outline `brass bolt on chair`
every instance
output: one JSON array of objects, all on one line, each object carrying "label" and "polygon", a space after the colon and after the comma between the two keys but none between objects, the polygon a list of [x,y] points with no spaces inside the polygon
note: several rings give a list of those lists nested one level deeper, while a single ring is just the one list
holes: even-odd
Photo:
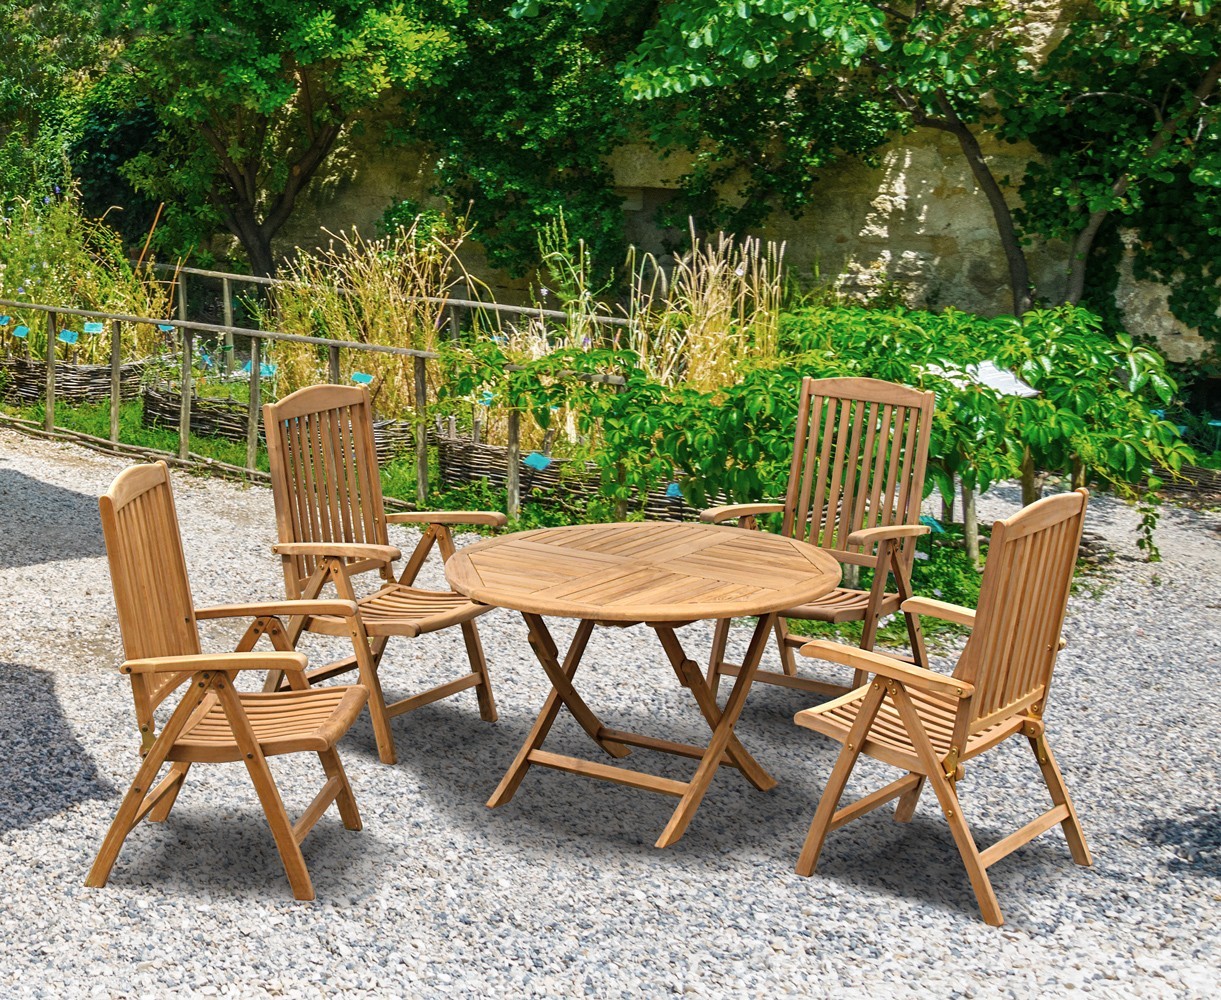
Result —
[{"label": "brass bolt on chair", "polygon": [[[380,483],[369,394],[363,387],[323,385],[304,388],[263,409],[279,541],[273,548],[281,557],[288,598],[315,600],[327,584],[332,584],[339,598],[357,603],[355,624],[340,616],[320,614],[293,617],[287,630],[293,648],[303,631],[352,637],[354,654],[308,673],[311,683],[355,669],[370,693],[369,710],[380,759],[390,765],[397,760],[389,718],[474,687],[482,719],[493,722],[497,716],[487,665],[474,619],[490,609],[454,592],[423,589],[413,585],[434,544],[445,561],[454,553],[451,525],[503,526],[507,519],[499,512],[431,512],[385,513]],[[453,626],[462,629],[470,672],[420,693],[387,705],[378,670],[390,635],[412,638]],[[425,525],[424,534],[396,580],[392,564],[402,553],[389,543],[388,524]],[[383,583],[374,593],[358,598],[352,579],[369,572],[377,572]]]},{"label": "brass bolt on chair", "polygon": [[[280,616],[322,613],[346,621],[354,621],[355,605],[345,601],[271,602],[196,609],[191,594],[167,467],[161,462],[126,469],[100,499],[100,513],[126,659],[120,670],[130,677],[141,738],[142,764],[123,799],[85,883],[92,888],[105,886],[127,835],[141,820],[166,821],[193,763],[244,762],[265,813],[296,899],[311,900],[315,894],[299,845],[333,802],[346,828],[359,831],[362,822],[335,745],[362,710],[368,694],[362,686],[310,689],[305,679],[306,657],[291,650]],[[295,824],[290,821],[267,761],[272,756],[301,752],[317,753],[327,779]],[[202,653],[197,623],[200,619],[253,618],[235,652]],[[235,675],[244,670],[283,672],[291,689],[272,693],[246,693],[234,688]],[[155,710],[180,688],[184,693],[160,732],[156,732]],[[277,651],[253,652],[254,644],[266,635]],[[155,781],[166,762],[170,767],[164,779]]]},{"label": "brass bolt on chair", "polygon": [[[754,680],[824,694],[842,694],[848,687],[798,675],[793,652],[809,639],[789,632],[788,621],[863,622],[861,649],[872,650],[882,618],[902,610],[902,603],[912,596],[910,576],[917,538],[930,529],[918,523],[934,408],[933,393],[880,380],[860,378],[802,379],[794,447],[785,502],[725,505],[704,511],[700,519],[713,524],[736,519],[740,527],[753,529],[760,514],[783,514],[781,533],[823,547],[844,564],[873,569],[871,588],[839,587],[817,601],[782,612],[775,630],[783,672],[757,670]],[[730,621],[720,621],[715,630],[707,679],[715,692],[721,675],[736,675],[740,666],[724,661]],[[927,662],[917,615],[904,611],[914,662],[922,667]],[[858,670],[852,686],[862,684],[866,676]],[[894,591],[886,589],[893,577]]]},{"label": "brass bolt on chair", "polygon": [[[986,869],[1057,823],[1062,826],[1073,860],[1081,866],[1092,862],[1073,804],[1046,738],[1045,711],[1081,535],[1088,494],[1082,489],[1039,501],[993,527],[977,611],[938,601],[914,597],[903,604],[905,613],[933,616],[971,627],[971,634],[951,676],[923,669],[885,655],[826,641],[811,641],[801,652],[874,674],[872,681],[837,699],[796,714],[795,723],[832,737],[843,745],[813,819],[796,867],[801,876],[812,874],[828,832],[898,797],[895,820],[910,821],[925,782],[932,785],[965,865],[985,921],[996,926],[1004,921]],[[980,852],[963,815],[957,790],[964,763],[1018,734],[1027,737],[1051,797],[1052,807],[1014,833]],[[860,753],[908,771],[906,775],[844,808],[836,808]]]}]

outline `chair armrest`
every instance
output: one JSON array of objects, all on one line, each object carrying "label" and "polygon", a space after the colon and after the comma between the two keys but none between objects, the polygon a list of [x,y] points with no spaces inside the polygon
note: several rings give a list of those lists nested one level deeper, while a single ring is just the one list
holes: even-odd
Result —
[{"label": "chair armrest", "polygon": [[359,611],[353,601],[337,600],[285,600],[225,605],[196,609],[195,615],[198,620],[218,619],[244,617],[277,616],[326,615],[341,617],[355,617]]},{"label": "chair armrest", "polygon": [[971,609],[951,603],[924,597],[912,597],[902,603],[900,610],[907,613],[933,617],[972,628],[975,623],[976,612]]},{"label": "chair armrest", "polygon": [[715,524],[728,520],[771,513],[782,513],[785,508],[783,503],[754,503],[752,504],[743,504],[725,505],[707,509],[701,512],[700,517],[701,522]]},{"label": "chair armrest", "polygon": [[294,556],[339,557],[351,559],[369,559],[381,562],[393,562],[401,557],[401,550],[396,546],[349,542],[281,542],[273,545],[273,552],[281,555]]},{"label": "chair armrest", "polygon": [[414,524],[470,525],[494,527],[504,527],[507,523],[507,516],[501,512],[479,511],[413,511],[409,512],[391,513],[386,515],[387,522],[393,524],[409,523]]},{"label": "chair armrest", "polygon": [[883,676],[926,691],[952,695],[963,698],[973,694],[973,685],[948,675],[915,666],[878,653],[826,640],[813,640],[800,647],[801,654],[809,657],[823,659],[846,666]]},{"label": "chair armrest", "polygon": [[300,673],[304,671],[308,662],[305,654],[294,652],[224,652],[212,654],[198,654],[143,658],[125,661],[119,669],[125,674],[196,672],[209,669],[229,671],[252,670],[276,670]]},{"label": "chair armrest", "polygon": [[872,545],[882,540],[903,538],[920,536],[929,533],[930,529],[927,525],[900,524],[859,529],[848,536],[847,545]]}]

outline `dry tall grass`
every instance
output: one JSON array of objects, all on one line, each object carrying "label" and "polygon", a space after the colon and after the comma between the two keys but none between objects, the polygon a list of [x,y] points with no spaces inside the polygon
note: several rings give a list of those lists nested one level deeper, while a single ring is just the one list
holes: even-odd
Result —
[{"label": "dry tall grass", "polygon": [[[456,255],[466,230],[444,240],[431,236],[417,236],[416,225],[379,239],[366,239],[357,232],[333,234],[326,250],[316,253],[300,252],[290,267],[286,283],[278,286],[259,318],[265,328],[290,333],[429,351],[435,349],[446,319],[444,300],[456,286],[468,278]],[[404,356],[341,351],[341,379],[347,382],[356,371],[373,376],[370,388],[378,412],[396,416],[413,409],[413,359]],[[271,349],[271,360],[277,365],[276,391],[283,395],[299,387],[327,380],[328,355],[325,348],[279,342]],[[436,378],[435,362],[429,362],[430,376]]]},{"label": "dry tall grass", "polygon": [[692,248],[676,261],[669,275],[652,255],[629,259],[631,283],[626,311],[630,324],[626,346],[638,356],[639,364],[650,376],[666,385],[683,384],[704,391],[738,383],[744,362],[775,355],[783,293],[783,245],[748,237],[741,241],[720,233],[714,241],[703,242],[692,230]]}]

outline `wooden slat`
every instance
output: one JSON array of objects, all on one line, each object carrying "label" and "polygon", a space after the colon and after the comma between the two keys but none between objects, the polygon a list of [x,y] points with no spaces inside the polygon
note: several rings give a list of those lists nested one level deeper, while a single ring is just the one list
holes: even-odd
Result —
[{"label": "wooden slat", "polygon": [[1069,812],[1067,805],[1060,805],[1055,807],[980,853],[980,860],[986,869],[1052,827],[1068,818]]},{"label": "wooden slat", "polygon": [[567,772],[601,779],[645,790],[681,797],[687,790],[689,784],[633,770],[553,753],[539,749],[531,750],[527,759],[532,763]]}]

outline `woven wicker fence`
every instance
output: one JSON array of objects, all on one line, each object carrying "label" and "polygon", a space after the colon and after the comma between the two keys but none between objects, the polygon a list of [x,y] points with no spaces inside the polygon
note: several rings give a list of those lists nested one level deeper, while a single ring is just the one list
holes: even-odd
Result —
[{"label": "woven wicker fence", "polygon": [[[520,471],[521,499],[582,510],[593,500],[601,497],[601,475],[593,463],[578,463],[570,459],[552,458],[545,469],[535,469],[523,461]],[[437,439],[441,483],[451,487],[486,480],[491,486],[503,488],[506,484],[508,448],[476,442],[466,438],[444,436]],[[700,510],[692,507],[681,498],[668,495],[664,483],[644,497],[644,514],[651,519],[695,520]],[[709,504],[728,502],[722,498],[710,499]]]},{"label": "woven wicker fence", "polygon": [[[110,397],[111,370],[109,365],[74,365],[57,361],[55,368],[55,400],[69,404],[109,401]],[[4,357],[0,359],[0,394],[5,402],[16,405],[30,405],[43,401],[46,390],[46,364],[44,360]],[[120,369],[120,394],[122,399],[133,399],[139,397],[141,381],[152,359],[143,359],[124,363]]]},{"label": "woven wicker fence", "polygon": [[[247,403],[243,400],[202,397],[193,394],[191,402],[191,429],[193,433],[240,442],[246,442],[247,424]],[[180,415],[181,393],[171,386],[161,383],[144,385],[142,422],[144,426],[178,430]],[[412,425],[405,421],[379,420],[374,425],[375,445],[379,462],[387,462],[413,446],[414,438]],[[262,419],[260,414],[259,438],[263,439]]]}]

